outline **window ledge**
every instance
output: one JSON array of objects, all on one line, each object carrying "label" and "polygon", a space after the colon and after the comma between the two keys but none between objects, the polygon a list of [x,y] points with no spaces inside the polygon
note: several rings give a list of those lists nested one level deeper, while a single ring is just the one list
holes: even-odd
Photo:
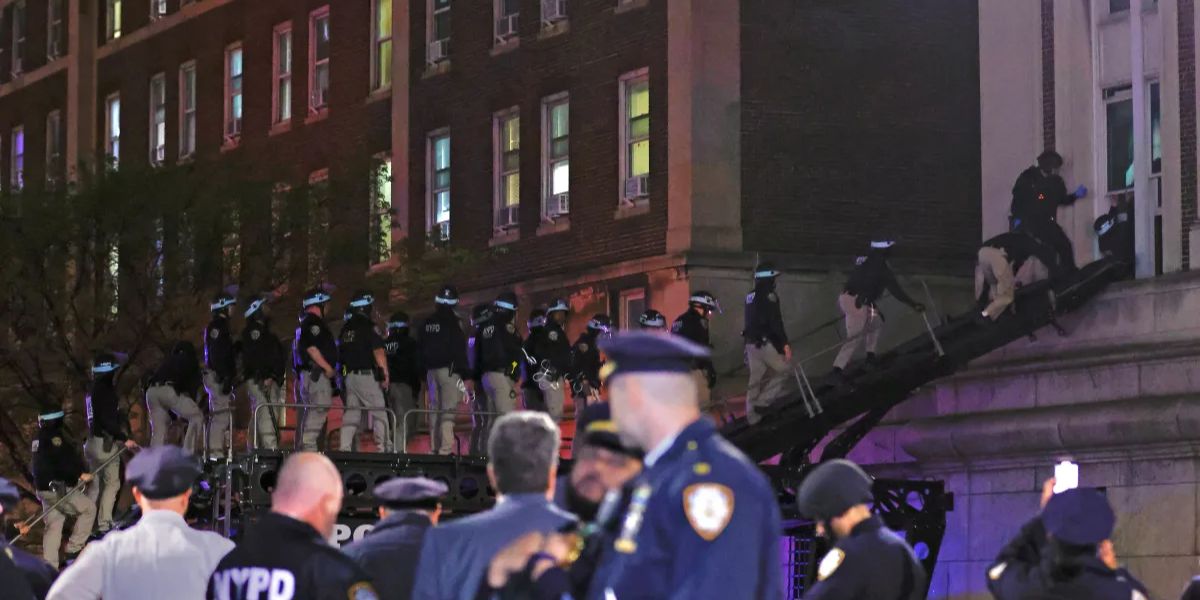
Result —
[{"label": "window ledge", "polygon": [[538,40],[543,40],[567,33],[570,31],[569,20],[564,19],[556,22],[542,25],[538,35]]},{"label": "window ledge", "polygon": [[489,247],[494,247],[514,242],[520,239],[519,228],[515,226],[508,230],[503,232],[493,232],[493,235],[489,241]]},{"label": "window ledge", "polygon": [[379,89],[377,89],[372,91],[365,100],[365,104],[369,104],[391,98],[392,94],[392,89],[390,85]]},{"label": "window ledge", "polygon": [[489,54],[494,57],[503,54],[516,50],[520,45],[520,37],[514,37],[500,44],[494,45]]},{"label": "window ledge", "polygon": [[305,124],[310,124],[321,121],[327,118],[329,113],[329,109],[327,106],[319,109],[315,112],[310,111],[305,120]]},{"label": "window ledge", "polygon": [[193,152],[188,154],[180,156],[176,162],[177,165],[189,164],[195,161],[195,152]]},{"label": "window ledge", "polygon": [[622,203],[617,209],[614,216],[615,219],[620,219],[633,217],[649,213],[649,200],[646,198],[641,198],[634,201],[632,205]]},{"label": "window ledge", "polygon": [[541,236],[565,232],[570,229],[570,219],[569,215],[562,215],[553,219],[544,219],[537,228],[536,235]]},{"label": "window ledge", "polygon": [[275,123],[270,129],[267,136],[274,136],[289,132],[291,128],[292,119],[291,118]]},{"label": "window ledge", "polygon": [[429,78],[441,75],[449,72],[451,68],[451,61],[447,59],[431,64],[427,64],[422,74],[422,78]]},{"label": "window ledge", "polygon": [[614,14],[619,14],[643,8],[649,5],[649,0],[630,0],[626,1],[622,0],[618,0],[618,5],[613,9]]},{"label": "window ledge", "polygon": [[238,137],[230,138],[225,140],[220,148],[220,152],[225,153],[237,149],[240,145],[240,136],[236,136]]}]

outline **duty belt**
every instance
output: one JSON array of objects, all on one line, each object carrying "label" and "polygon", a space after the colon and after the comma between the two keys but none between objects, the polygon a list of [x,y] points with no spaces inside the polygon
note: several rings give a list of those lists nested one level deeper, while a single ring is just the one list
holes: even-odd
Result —
[{"label": "duty belt", "polygon": [[370,369],[360,369],[358,370],[348,370],[346,374],[355,375],[373,375],[374,371]]}]

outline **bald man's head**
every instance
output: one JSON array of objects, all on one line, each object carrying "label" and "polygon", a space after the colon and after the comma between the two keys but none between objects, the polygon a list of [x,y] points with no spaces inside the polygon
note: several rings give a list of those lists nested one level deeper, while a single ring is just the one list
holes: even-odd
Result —
[{"label": "bald man's head", "polygon": [[653,448],[663,429],[677,429],[699,418],[698,393],[695,380],[690,374],[667,372],[634,372],[615,377],[608,382],[612,416],[623,442],[647,450]]},{"label": "bald man's head", "polygon": [[336,517],[341,508],[343,493],[343,486],[340,474],[332,462],[322,454],[310,452],[292,454],[284,463],[277,478],[276,487],[272,494],[272,510],[307,523],[327,538],[332,535]]}]

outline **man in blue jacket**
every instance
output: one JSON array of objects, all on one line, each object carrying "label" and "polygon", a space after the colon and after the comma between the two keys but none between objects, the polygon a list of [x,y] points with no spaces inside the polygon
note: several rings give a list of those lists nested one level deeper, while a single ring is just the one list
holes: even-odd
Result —
[{"label": "man in blue jacket", "polygon": [[372,578],[380,597],[396,600],[405,600],[411,598],[416,575],[416,567],[426,532],[438,523],[441,512],[441,499],[449,492],[446,483],[421,477],[407,478],[399,476],[374,487],[374,496],[381,504],[379,510],[381,519],[366,537],[345,547],[343,552],[358,563]]}]

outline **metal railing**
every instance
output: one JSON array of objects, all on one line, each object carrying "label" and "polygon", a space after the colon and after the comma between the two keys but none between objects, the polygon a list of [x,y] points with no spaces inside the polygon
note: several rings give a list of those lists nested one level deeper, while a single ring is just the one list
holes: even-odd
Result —
[{"label": "metal railing", "polygon": [[[303,411],[314,406],[302,403],[261,403],[255,406],[250,423],[251,431],[251,446],[256,449],[259,447],[258,441],[259,433],[258,424],[263,408],[294,408]],[[344,412],[348,410],[357,410],[365,412],[384,412],[388,419],[388,426],[392,434],[393,451],[400,452],[401,438],[397,437],[398,426],[397,417],[395,411],[388,407],[347,407],[343,405],[340,409]],[[297,420],[295,434],[299,439],[303,434],[303,425],[305,421],[305,417],[302,413]],[[330,405],[322,407],[331,410],[334,406]],[[277,443],[280,437],[277,429]]]},{"label": "metal railing", "polygon": [[[433,415],[449,414],[456,417],[461,412],[456,408],[452,409],[410,409],[404,412],[402,416],[401,430],[404,440],[408,440],[408,423],[410,415],[422,414]],[[484,416],[493,417],[502,416],[506,413],[495,411],[476,411],[472,410],[460,414],[469,414],[473,418],[477,416]],[[432,429],[429,433],[431,446],[431,453],[437,449],[433,447],[433,441],[435,433]],[[456,449],[461,456],[461,448],[457,447],[459,443],[456,435],[455,437]]]},{"label": "metal railing", "polygon": [[[19,534],[11,542],[15,543],[24,537],[30,530],[35,525],[43,520],[71,497],[80,492],[89,484],[91,480],[87,481],[80,481],[63,495],[53,504],[31,519],[18,526]],[[102,470],[114,461],[117,460],[130,449],[122,445],[118,451],[104,461],[98,466],[88,472],[95,478],[98,472]]]}]

